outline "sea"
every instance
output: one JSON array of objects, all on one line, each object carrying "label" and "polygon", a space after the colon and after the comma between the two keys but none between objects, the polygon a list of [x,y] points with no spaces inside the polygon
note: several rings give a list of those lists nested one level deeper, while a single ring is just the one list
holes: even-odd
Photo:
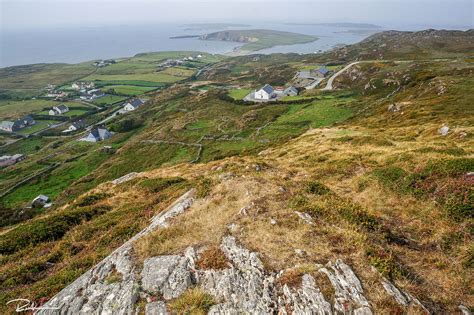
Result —
[{"label": "sea", "polygon": [[157,51],[198,51],[216,54],[223,54],[230,53],[242,44],[219,41],[205,41],[194,38],[169,39],[175,36],[198,35],[228,29],[266,29],[286,31],[316,36],[320,39],[312,43],[284,46],[277,46],[257,52],[262,54],[279,53],[309,53],[326,51],[338,45],[352,44],[360,41],[374,33],[388,28],[383,26],[379,29],[329,25],[271,23],[249,23],[248,25],[235,27],[221,25],[217,27],[202,25],[169,24],[127,25],[83,27],[62,27],[33,30],[0,31],[0,67],[40,63],[78,63],[91,60],[128,57],[139,53]]}]

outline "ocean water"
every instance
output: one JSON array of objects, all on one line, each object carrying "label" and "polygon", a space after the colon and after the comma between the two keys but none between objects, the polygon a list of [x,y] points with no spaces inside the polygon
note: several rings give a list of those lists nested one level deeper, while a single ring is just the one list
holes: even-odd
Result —
[{"label": "ocean water", "polygon": [[[21,31],[0,31],[0,67],[38,63],[51,63],[55,62],[76,63],[90,60],[125,57],[132,56],[138,53],[154,51],[167,51],[176,50],[199,51],[223,54],[233,51],[240,44],[231,42],[203,41],[195,38],[177,39],[170,39],[171,36],[198,35],[219,30],[208,30],[190,29],[182,25],[174,24],[158,24],[154,25],[126,25],[95,27],[67,28]],[[314,42],[300,45],[278,46],[260,51],[258,53],[272,53],[283,52],[310,53],[318,51],[331,49],[335,44],[350,44],[358,42],[368,36],[371,32],[363,33],[352,33],[350,29],[346,28],[315,25],[289,25],[273,23],[275,24],[253,24],[248,28],[255,28],[279,30],[318,36],[319,40]]]}]

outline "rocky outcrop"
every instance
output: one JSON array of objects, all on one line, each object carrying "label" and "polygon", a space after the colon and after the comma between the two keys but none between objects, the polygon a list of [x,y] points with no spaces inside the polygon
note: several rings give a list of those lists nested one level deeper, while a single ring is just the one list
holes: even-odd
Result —
[{"label": "rocky outcrop", "polygon": [[[223,237],[220,247],[228,261],[228,268],[221,270],[204,270],[196,269],[196,262],[199,256],[193,247],[189,247],[183,254],[158,256],[146,258],[141,267],[133,258],[133,242],[156,229],[168,226],[169,220],[183,212],[193,204],[195,190],[185,194],[163,213],[154,217],[150,225],[119,248],[97,265],[60,292],[44,306],[48,308],[59,308],[41,310],[37,314],[135,314],[140,311],[146,314],[168,314],[166,306],[167,301],[180,297],[187,289],[198,287],[215,298],[218,303],[210,308],[209,314],[319,314],[323,315],[336,314],[346,314],[367,315],[372,314],[371,306],[364,294],[363,285],[352,269],[341,260],[330,262],[324,267],[314,265],[311,272],[302,271],[300,284],[281,283],[282,272],[278,273],[266,270],[258,254],[249,250],[240,244],[234,236]],[[406,308],[416,305],[427,311],[417,299],[399,289],[385,278],[382,283],[387,293],[391,296],[402,306]],[[328,279],[327,285],[332,286],[334,297],[325,297],[314,274]],[[140,299],[145,300],[144,309],[140,309],[142,303],[137,303]]]},{"label": "rocky outcrop", "polygon": [[286,314],[288,313],[287,309],[291,310],[291,313],[296,315],[311,314],[325,315],[332,314],[332,306],[325,298],[317,286],[313,277],[308,274],[302,275],[302,281],[301,288],[296,290],[292,289],[286,284],[282,287],[283,295],[279,300],[281,314]]},{"label": "rocky outcrop", "polygon": [[[52,308],[39,311],[37,314],[132,314],[135,308],[135,304],[139,296],[139,278],[135,264],[131,254],[133,243],[140,238],[148,234],[158,228],[167,227],[167,221],[173,217],[183,212],[191,206],[194,201],[195,190],[191,190],[182,196],[164,212],[152,218],[151,224],[120,247],[93,268],[85,273],[59,293],[44,305],[45,308]],[[114,273],[121,276],[121,280],[116,277],[111,277]]]},{"label": "rocky outcrop", "polygon": [[335,310],[345,314],[350,313],[362,315],[363,314],[372,314],[368,301],[363,294],[363,290],[361,282],[349,266],[345,264],[342,260],[338,260],[334,263],[329,262],[326,268],[321,268],[319,271],[327,275],[331,283],[335,290],[336,295],[334,305]]}]

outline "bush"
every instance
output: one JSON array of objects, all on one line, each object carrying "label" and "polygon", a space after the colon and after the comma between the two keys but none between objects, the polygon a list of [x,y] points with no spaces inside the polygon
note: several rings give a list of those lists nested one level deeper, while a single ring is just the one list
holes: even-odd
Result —
[{"label": "bush", "polygon": [[105,193],[98,193],[96,194],[92,194],[84,197],[80,199],[77,203],[77,204],[79,207],[83,207],[95,204],[96,203],[99,201],[104,199],[110,196],[109,194]]},{"label": "bush", "polygon": [[87,208],[69,211],[63,213],[59,213],[43,219],[35,220],[26,224],[21,225],[5,234],[0,241],[0,255],[11,254],[22,249],[42,242],[60,239],[65,233],[83,221],[89,221],[94,217],[105,213],[110,210],[110,207],[102,206],[101,207]]},{"label": "bush", "polygon": [[220,248],[215,246],[209,248],[202,252],[197,263],[196,263],[199,269],[207,269],[220,270],[228,268],[228,261],[226,257]]},{"label": "bush", "polygon": [[323,184],[318,181],[311,181],[306,184],[306,192],[316,195],[325,195],[330,194],[333,192]]},{"label": "bush", "polygon": [[130,131],[136,129],[140,127],[144,124],[144,121],[140,119],[134,118],[126,118],[114,123],[110,126],[110,130],[116,132],[121,133]]}]

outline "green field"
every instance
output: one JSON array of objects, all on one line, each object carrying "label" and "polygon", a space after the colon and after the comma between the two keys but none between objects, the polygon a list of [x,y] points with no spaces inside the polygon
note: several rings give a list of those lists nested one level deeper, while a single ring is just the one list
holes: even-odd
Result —
[{"label": "green field", "polygon": [[252,92],[252,89],[232,89],[234,90],[230,90],[228,94],[229,96],[236,100],[241,100],[250,93]]},{"label": "green field", "polygon": [[38,111],[58,105],[60,103],[56,102],[47,100],[30,100],[20,101],[4,100],[0,100],[0,120],[10,118],[19,118],[22,116]]},{"label": "green field", "polygon": [[103,87],[103,89],[107,91],[107,90],[112,89],[114,90],[116,94],[130,96],[136,96],[153,90],[157,88],[153,87],[148,87],[129,85],[108,85]]},{"label": "green field", "polygon": [[[71,108],[70,110],[62,115],[60,116],[65,116],[69,117],[78,116],[88,113],[90,110],[91,109],[83,108]],[[42,115],[49,115],[49,110],[46,110],[42,111],[37,113],[37,114]]]},{"label": "green field", "polygon": [[20,131],[17,132],[18,134],[27,135],[31,134],[36,132],[47,128],[51,125],[57,124],[61,122],[60,121],[54,120],[36,120],[36,123],[33,125],[20,130]]},{"label": "green field", "polygon": [[121,101],[123,101],[127,99],[127,97],[112,95],[106,95],[106,96],[99,98],[93,102],[93,103],[97,105],[102,106],[108,105],[120,102]]}]

